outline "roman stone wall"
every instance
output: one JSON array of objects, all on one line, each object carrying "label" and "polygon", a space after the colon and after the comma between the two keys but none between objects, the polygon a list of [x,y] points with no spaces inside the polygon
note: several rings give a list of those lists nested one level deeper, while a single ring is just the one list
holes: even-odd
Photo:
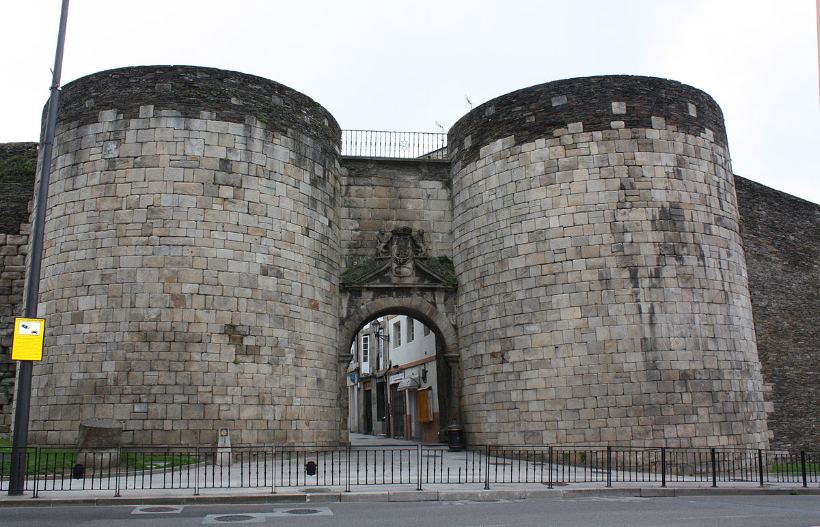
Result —
[{"label": "roman stone wall", "polygon": [[417,231],[424,230],[429,254],[435,256],[452,257],[452,212],[450,189],[449,163],[445,161],[405,159],[390,160],[377,159],[343,158],[342,197],[340,204],[341,230],[341,246],[347,268],[351,267],[359,260],[373,257],[378,244],[378,234],[381,229],[388,234],[393,228],[405,226]]},{"label": "roman stone wall", "polygon": [[22,308],[25,273],[25,260],[27,251],[29,228],[29,206],[33,196],[37,151],[37,143],[9,143],[0,145],[0,435],[9,434],[12,420],[13,393],[16,368],[15,364],[10,358],[14,317],[22,315]]},{"label": "roman stone wall", "polygon": [[218,428],[229,428],[234,443],[338,442],[337,355],[339,261],[338,174],[339,128],[332,116],[309,98],[275,82],[239,73],[192,67],[144,67],[107,71],[83,78],[64,86],[56,140],[47,222],[41,311],[48,320],[46,359],[34,369],[31,440],[42,443],[73,443],[81,421],[89,417],[123,420],[127,433],[124,441],[139,444],[215,444]]},{"label": "roman stone wall", "polygon": [[763,370],[763,377],[770,389],[766,398],[772,402],[773,410],[768,416],[768,424],[773,433],[773,447],[812,450],[820,443],[820,335],[817,318],[820,311],[820,206],[736,176],[735,181],[739,206],[741,233],[747,264],[758,350]]},{"label": "roman stone wall", "polygon": [[458,325],[464,378],[463,415],[472,442],[537,443],[600,443],[634,445],[766,447],[768,443],[762,380],[757,354],[733,180],[720,109],[708,95],[685,85],[661,79],[619,76],[573,79],[536,86],[508,94],[475,108],[448,132],[453,176],[454,262],[459,281]]},{"label": "roman stone wall", "polygon": [[[333,443],[344,440],[344,370],[349,339],[372,315],[402,312],[424,321],[437,331],[448,422],[463,420],[469,443],[581,444],[767,447],[772,429],[774,447],[811,448],[818,443],[816,346],[818,206],[732,176],[721,110],[706,93],[669,80],[622,76],[569,79],[515,91],[475,108],[449,130],[450,161],[339,158],[340,130],[333,117],[311,99],[275,82],[239,73],[204,68],[156,66],[105,71],[68,84],[63,91],[49,199],[40,311],[48,320],[45,360],[35,365],[31,431],[33,443],[72,444],[83,418],[112,418],[124,422],[127,444],[215,444],[217,428],[229,427],[234,443]],[[33,144],[0,145],[0,347],[7,358],[12,315],[20,312],[36,151]],[[380,246],[380,230],[402,236],[425,230],[426,255],[410,278],[369,268]],[[13,364],[0,357],[0,434],[8,429]]]}]

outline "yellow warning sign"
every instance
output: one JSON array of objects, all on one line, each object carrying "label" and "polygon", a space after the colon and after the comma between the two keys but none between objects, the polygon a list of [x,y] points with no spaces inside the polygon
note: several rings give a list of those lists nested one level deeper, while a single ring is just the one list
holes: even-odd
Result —
[{"label": "yellow warning sign", "polygon": [[12,347],[12,360],[31,361],[37,361],[42,360],[43,350],[43,344],[45,329],[45,319],[35,318],[15,318],[14,323],[14,331]]}]

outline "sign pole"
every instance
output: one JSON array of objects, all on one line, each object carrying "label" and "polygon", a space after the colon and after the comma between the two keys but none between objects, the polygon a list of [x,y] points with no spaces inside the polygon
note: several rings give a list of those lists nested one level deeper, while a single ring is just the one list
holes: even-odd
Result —
[{"label": "sign pole", "polygon": [[[44,230],[53,146],[59,103],[61,73],[69,0],[62,0],[60,23],[47,116],[46,126],[41,146],[39,182],[35,204],[35,214],[32,225],[31,246],[26,277],[24,307],[25,317],[36,318],[37,314],[44,236]],[[22,495],[25,489],[26,455],[27,448],[33,362],[29,360],[18,361],[18,371],[14,403],[15,409],[9,487],[8,494],[12,496]]]}]

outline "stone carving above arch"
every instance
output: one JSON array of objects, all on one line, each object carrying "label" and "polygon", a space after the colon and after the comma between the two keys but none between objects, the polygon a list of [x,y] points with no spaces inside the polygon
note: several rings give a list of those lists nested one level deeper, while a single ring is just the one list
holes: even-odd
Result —
[{"label": "stone carving above arch", "polygon": [[341,311],[340,324],[342,328],[341,346],[347,346],[355,333],[370,319],[386,313],[402,313],[433,324],[441,331],[449,353],[456,353],[456,320],[455,313],[457,284],[452,263],[449,258],[433,256],[428,253],[423,230],[413,231],[410,227],[400,226],[390,232],[380,231],[372,257],[358,263],[344,272],[341,281]]},{"label": "stone carving above arch", "polygon": [[455,290],[457,284],[452,263],[449,258],[429,256],[424,230],[413,231],[410,227],[403,226],[392,229],[390,233],[380,230],[377,236],[377,246],[373,256],[358,263],[344,272],[341,278],[343,288],[348,289],[389,288],[414,288]]}]

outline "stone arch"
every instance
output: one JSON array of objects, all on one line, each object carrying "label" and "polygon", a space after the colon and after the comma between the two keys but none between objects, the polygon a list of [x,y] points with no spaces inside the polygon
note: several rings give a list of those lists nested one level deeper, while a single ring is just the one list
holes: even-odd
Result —
[{"label": "stone arch", "polygon": [[429,327],[436,335],[436,361],[443,374],[438,378],[445,383],[439,385],[440,409],[444,414],[441,424],[443,428],[454,423],[461,427],[461,410],[462,376],[457,331],[448,314],[444,302],[433,303],[422,297],[417,293],[393,295],[367,299],[361,297],[347,305],[347,316],[340,319],[339,345],[340,387],[339,393],[342,408],[340,425],[343,432],[347,432],[347,421],[349,404],[345,370],[351,359],[350,348],[356,334],[370,321],[380,316],[391,314],[407,315],[420,321]]},{"label": "stone arch", "polygon": [[433,330],[442,341],[446,354],[458,353],[457,336],[455,328],[445,314],[434,305],[423,298],[413,296],[407,297],[391,297],[377,298],[358,306],[354,313],[343,319],[340,337],[340,342],[343,347],[341,354],[348,354],[350,349],[344,350],[345,346],[349,347],[356,333],[369,321],[379,316],[390,314],[405,314],[425,323]]}]

